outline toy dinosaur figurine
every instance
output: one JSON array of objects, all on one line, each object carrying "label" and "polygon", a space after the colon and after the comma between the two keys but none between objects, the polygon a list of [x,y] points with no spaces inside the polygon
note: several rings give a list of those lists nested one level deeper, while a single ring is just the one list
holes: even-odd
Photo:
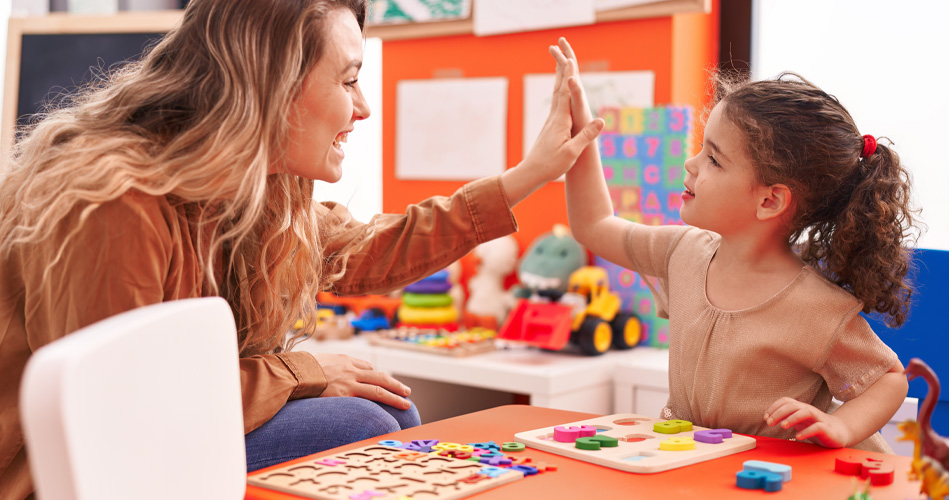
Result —
[{"label": "toy dinosaur figurine", "polygon": [[927,456],[922,455],[920,424],[912,419],[897,425],[904,434],[897,440],[914,442],[914,455],[908,475],[909,480],[921,480],[920,492],[925,493],[927,497],[933,500],[945,500],[949,495],[949,474],[938,462]]},{"label": "toy dinosaur figurine", "polygon": [[944,500],[949,498],[949,474],[946,463],[949,454],[946,439],[938,435],[930,425],[931,418],[940,390],[938,379],[930,367],[915,357],[904,370],[910,380],[920,375],[928,384],[929,390],[923,402],[918,421],[909,420],[898,425],[903,434],[898,440],[914,442],[914,455],[908,476],[912,480],[921,480],[920,492],[926,494],[931,500]]},{"label": "toy dinosaur figurine", "polygon": [[940,393],[940,383],[935,373],[926,363],[917,358],[912,358],[904,371],[910,380],[921,376],[926,382],[929,389],[921,406],[918,416],[920,440],[923,455],[927,456],[940,463],[944,469],[949,469],[949,440],[935,432],[931,426],[931,417]]}]

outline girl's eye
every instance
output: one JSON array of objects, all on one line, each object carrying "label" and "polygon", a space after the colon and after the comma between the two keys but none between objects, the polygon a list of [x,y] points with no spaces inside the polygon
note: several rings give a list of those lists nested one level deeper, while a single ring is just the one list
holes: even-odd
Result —
[{"label": "girl's eye", "polygon": [[715,157],[711,155],[707,155],[713,165],[717,167],[721,167],[720,166],[719,162],[715,159]]}]

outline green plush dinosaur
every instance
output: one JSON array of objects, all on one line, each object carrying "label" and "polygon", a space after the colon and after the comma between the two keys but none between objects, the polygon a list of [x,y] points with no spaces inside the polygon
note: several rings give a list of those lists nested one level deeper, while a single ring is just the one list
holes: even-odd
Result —
[{"label": "green plush dinosaur", "polygon": [[567,291],[569,275],[587,264],[587,252],[571,235],[566,227],[558,224],[548,233],[543,234],[534,240],[522,256],[518,269],[519,286],[514,288],[514,295],[519,298],[528,298],[535,295],[557,300]]}]

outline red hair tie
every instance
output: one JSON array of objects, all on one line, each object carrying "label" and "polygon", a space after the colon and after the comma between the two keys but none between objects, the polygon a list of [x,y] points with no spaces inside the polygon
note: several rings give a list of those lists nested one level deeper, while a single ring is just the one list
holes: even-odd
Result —
[{"label": "red hair tie", "polygon": [[864,143],[861,158],[865,158],[871,155],[876,151],[877,147],[877,143],[875,139],[872,135],[863,135]]}]

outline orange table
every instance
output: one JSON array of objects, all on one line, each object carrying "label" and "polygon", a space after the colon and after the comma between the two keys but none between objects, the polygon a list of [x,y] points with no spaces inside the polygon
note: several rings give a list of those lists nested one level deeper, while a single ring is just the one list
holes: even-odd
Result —
[{"label": "orange table", "polygon": [[[920,482],[907,480],[910,457],[871,453],[848,449],[828,449],[810,444],[758,437],[756,449],[681,468],[654,474],[633,474],[572,459],[530,448],[519,454],[557,466],[557,470],[528,477],[473,496],[479,499],[564,499],[568,498],[613,499],[709,499],[778,498],[782,500],[818,498],[844,500],[855,491],[852,477],[833,472],[836,457],[878,457],[892,463],[896,471],[894,484],[871,488],[872,500],[894,500],[917,499]],[[514,440],[514,433],[588,419],[597,415],[529,406],[508,405],[431,423],[312,455],[318,457],[373,444],[385,438],[406,441],[428,439],[462,443],[494,441],[498,443]],[[762,490],[745,490],[735,486],[735,476],[745,460],[758,460],[786,464],[792,466],[792,480],[784,484],[781,492],[767,493]],[[246,500],[287,500],[299,497],[248,485]],[[312,459],[306,456],[293,462]]]}]

